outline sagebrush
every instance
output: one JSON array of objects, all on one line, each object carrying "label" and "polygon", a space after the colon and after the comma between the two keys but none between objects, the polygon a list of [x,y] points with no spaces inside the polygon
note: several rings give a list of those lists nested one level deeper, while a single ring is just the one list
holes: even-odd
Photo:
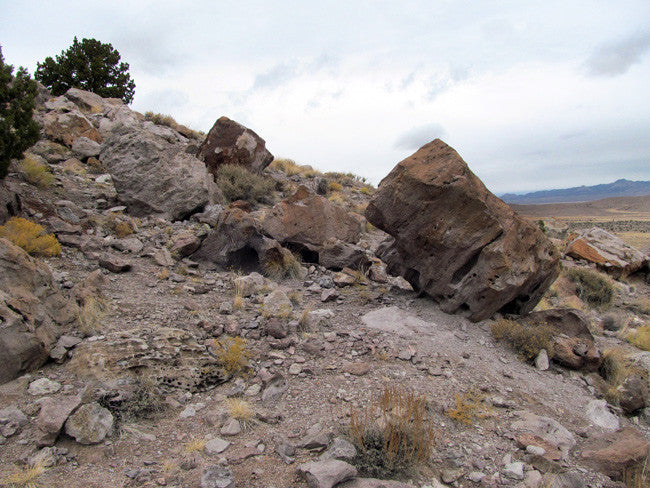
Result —
[{"label": "sagebrush", "polygon": [[21,217],[13,217],[0,227],[0,237],[5,238],[23,249],[29,254],[33,256],[57,256],[61,254],[61,245],[53,234],[46,234],[44,227]]},{"label": "sagebrush", "polygon": [[570,268],[565,273],[567,278],[571,281],[575,283],[577,296],[584,302],[593,307],[600,308],[607,308],[613,300],[614,296],[614,287],[610,278],[605,276],[599,272],[583,268]]},{"label": "sagebrush", "polygon": [[554,329],[546,324],[539,324],[528,326],[512,320],[501,319],[491,324],[491,332],[495,339],[506,342],[516,350],[528,361],[535,359],[542,349],[546,350],[550,358],[553,354],[554,336]]},{"label": "sagebrush", "polygon": [[222,337],[215,344],[215,354],[217,361],[226,372],[230,374],[242,373],[247,371],[249,366],[248,362],[251,357],[251,353],[247,348],[247,344],[246,340],[240,337]]},{"label": "sagebrush", "polygon": [[271,179],[251,172],[242,166],[229,164],[220,166],[217,170],[217,174],[216,183],[222,192],[224,197],[229,203],[238,200],[244,200],[254,204],[259,203],[272,204],[275,185]]}]

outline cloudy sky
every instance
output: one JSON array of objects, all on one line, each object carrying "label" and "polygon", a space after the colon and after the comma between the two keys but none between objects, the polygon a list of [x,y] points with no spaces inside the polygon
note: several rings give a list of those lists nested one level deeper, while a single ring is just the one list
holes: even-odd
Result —
[{"label": "cloudy sky", "polygon": [[128,63],[137,87],[133,109],[171,114],[180,122],[206,132],[220,115],[226,115],[258,132],[276,157],[288,157],[324,171],[352,171],[377,184],[395,164],[437,136],[453,146],[493,192],[525,191],[611,182],[619,178],[650,180],[650,2],[646,0],[530,0],[328,1],[309,2],[304,0],[120,1],[0,0],[0,42],[6,62],[36,71],[36,63],[69,47],[75,35],[110,42]]}]

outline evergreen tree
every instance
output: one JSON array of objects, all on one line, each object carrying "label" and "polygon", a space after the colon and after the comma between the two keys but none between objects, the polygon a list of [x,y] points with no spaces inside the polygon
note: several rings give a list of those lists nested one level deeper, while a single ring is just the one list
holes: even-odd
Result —
[{"label": "evergreen tree", "polygon": [[35,104],[35,97],[37,93],[37,84],[21,66],[13,77],[13,66],[5,64],[0,46],[0,180],[6,176],[11,159],[22,157],[23,151],[34,144],[38,140],[40,127],[38,123],[32,119],[32,114]]},{"label": "evergreen tree", "polygon": [[52,94],[57,96],[63,94],[69,89],[73,87],[92,92],[104,97],[120,98],[127,104],[133,100],[135,85],[129,74],[129,63],[120,62],[121,57],[118,51],[114,49],[110,43],[103,43],[94,39],[83,39],[80,43],[75,36],[72,46],[57,56],[55,60],[48,56],[43,63],[38,63],[35,78],[51,90]]}]

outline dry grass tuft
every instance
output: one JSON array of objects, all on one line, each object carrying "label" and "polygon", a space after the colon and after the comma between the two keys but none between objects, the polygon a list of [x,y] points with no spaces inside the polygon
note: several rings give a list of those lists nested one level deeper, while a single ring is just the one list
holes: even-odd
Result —
[{"label": "dry grass tuft", "polygon": [[186,453],[200,452],[204,449],[208,439],[201,438],[197,438],[188,442],[183,445],[183,451]]},{"label": "dry grass tuft", "polygon": [[115,234],[118,238],[123,238],[133,234],[134,233],[134,229],[131,223],[127,221],[120,221],[115,223],[113,230]]},{"label": "dry grass tuft", "polygon": [[571,268],[565,271],[566,278],[575,283],[577,296],[584,302],[593,307],[604,309],[610,306],[614,296],[614,287],[610,278],[603,274],[589,269],[581,268]]},{"label": "dry grass tuft", "polygon": [[625,336],[626,340],[635,346],[645,351],[650,351],[650,324],[646,324],[631,331]]},{"label": "dry grass tuft", "polygon": [[40,225],[23,218],[17,217],[13,217],[0,227],[0,237],[5,238],[23,249],[29,254],[33,256],[59,256],[61,253],[61,245],[53,234],[46,234],[44,228]]},{"label": "dry grass tuft", "polygon": [[411,391],[391,387],[376,395],[366,407],[351,407],[350,436],[357,449],[358,454],[353,462],[364,476],[368,476],[388,479],[396,476],[408,474],[416,467],[428,461],[435,443],[433,421],[427,410],[425,398]]},{"label": "dry grass tuft", "polygon": [[28,182],[42,188],[48,188],[54,183],[54,178],[47,164],[41,162],[33,156],[27,155],[18,163],[18,168]]},{"label": "dry grass tuft", "polygon": [[242,373],[248,370],[248,362],[251,357],[251,353],[246,346],[246,340],[240,337],[223,337],[216,342],[215,349],[215,353],[217,361],[224,369],[227,373],[231,374]]},{"label": "dry grass tuft", "polygon": [[32,466],[15,467],[14,472],[3,479],[2,484],[10,486],[13,488],[38,488],[42,485],[38,478],[45,472],[45,468],[40,464],[36,464]]},{"label": "dry grass tuft", "polygon": [[84,301],[83,305],[79,308],[78,319],[79,329],[86,337],[94,335],[102,329],[102,321],[106,316],[108,309],[108,305],[106,301],[100,298],[90,297]]},{"label": "dry grass tuft", "polygon": [[527,360],[533,360],[539,353],[542,349],[546,349],[550,358],[553,354],[554,334],[554,330],[546,324],[541,324],[533,326],[525,326],[517,322],[510,320],[502,319],[495,322],[491,325],[491,331],[496,340],[507,342],[523,356]]},{"label": "dry grass tuft", "polygon": [[268,204],[272,203],[273,199],[275,184],[270,178],[253,173],[243,167],[238,165],[227,164],[219,167],[217,171],[216,183],[222,192],[225,198],[229,203],[238,200],[244,200],[253,203],[261,203]]},{"label": "dry grass tuft", "polygon": [[643,459],[626,468],[623,473],[623,481],[628,488],[647,488],[650,484],[650,454]]},{"label": "dry grass tuft", "polygon": [[491,413],[491,407],[485,403],[485,395],[474,389],[462,394],[455,394],[456,407],[452,409],[447,410],[446,414],[454,420],[470,425],[479,419],[488,417]]},{"label": "dry grass tuft", "polygon": [[301,268],[300,262],[292,252],[285,252],[284,253],[272,254],[263,262],[262,269],[264,275],[273,280],[278,280],[286,278],[297,278],[300,276]]},{"label": "dry grass tuft", "polygon": [[172,128],[185,137],[192,139],[201,140],[205,137],[205,133],[191,129],[184,125],[177,123],[175,119],[172,116],[153,112],[148,110],[144,115],[146,120],[150,121],[158,125],[166,126]]},{"label": "dry grass tuft", "polygon": [[328,186],[329,190],[338,192],[342,191],[343,187],[343,185],[338,182],[334,181],[333,181],[328,184]]},{"label": "dry grass tuft", "polygon": [[254,412],[252,406],[248,401],[238,398],[229,398],[227,401],[227,405],[228,411],[231,417],[239,421],[242,429],[247,430],[253,425]]},{"label": "dry grass tuft", "polygon": [[346,202],[341,192],[337,191],[334,191],[329,195],[328,200],[331,202],[335,204],[343,206]]}]

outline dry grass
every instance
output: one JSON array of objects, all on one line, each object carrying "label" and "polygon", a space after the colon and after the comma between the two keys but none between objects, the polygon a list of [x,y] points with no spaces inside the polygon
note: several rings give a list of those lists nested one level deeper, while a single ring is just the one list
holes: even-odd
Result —
[{"label": "dry grass", "polygon": [[270,204],[273,200],[275,185],[271,179],[251,172],[239,165],[226,164],[219,167],[217,171],[216,183],[222,192],[225,198],[229,203],[238,200],[244,200],[254,204],[259,203]]},{"label": "dry grass", "polygon": [[232,374],[242,373],[248,370],[248,362],[251,357],[251,354],[246,345],[246,340],[240,337],[223,337],[216,342],[215,349],[215,353],[217,361],[224,369],[227,373]]},{"label": "dry grass", "polygon": [[172,116],[153,112],[148,110],[144,115],[146,120],[150,121],[158,125],[166,126],[172,128],[185,137],[192,139],[201,140],[205,137],[205,133],[191,129],[184,125],[177,123],[175,119]]},{"label": "dry grass", "polygon": [[164,280],[170,277],[170,272],[167,268],[163,268],[157,275],[157,278],[161,280]]},{"label": "dry grass", "polygon": [[307,307],[309,308],[304,309],[298,321],[298,331],[301,332],[310,332],[309,315],[312,310],[311,307]]},{"label": "dry grass", "polygon": [[45,472],[45,468],[40,464],[36,464],[32,466],[15,467],[13,473],[2,479],[2,484],[15,488],[40,488],[42,485],[38,478]]},{"label": "dry grass", "polygon": [[54,183],[54,178],[47,164],[41,162],[31,155],[26,155],[18,164],[18,168],[28,182],[42,188],[48,188]]},{"label": "dry grass", "polygon": [[329,195],[328,200],[331,202],[335,204],[343,206],[346,202],[341,192],[335,191],[334,191]]},{"label": "dry grass", "polygon": [[627,341],[628,341],[635,346],[645,351],[650,351],[650,324],[646,324],[642,326],[627,333],[625,337]]},{"label": "dry grass", "polygon": [[565,276],[571,281],[575,283],[577,296],[584,302],[593,307],[604,309],[610,306],[614,296],[614,287],[610,278],[603,274],[589,269],[581,268],[571,268],[565,271]]},{"label": "dry grass", "polygon": [[476,422],[476,420],[488,417],[491,413],[491,407],[485,403],[485,395],[474,389],[473,389],[463,394],[456,394],[455,397],[456,406],[454,408],[447,410],[446,414],[454,420],[469,425]]},{"label": "dry grass", "polygon": [[273,254],[264,261],[262,265],[262,270],[265,276],[276,281],[285,278],[296,278],[300,277],[301,267],[300,261],[290,252],[285,252],[283,253]]},{"label": "dry grass", "polygon": [[335,181],[333,181],[328,184],[328,186],[329,190],[333,191],[338,192],[342,191],[343,187],[341,184]]},{"label": "dry grass", "polygon": [[624,383],[626,379],[635,374],[639,373],[639,370],[633,366],[626,352],[620,348],[612,348],[604,351],[602,355],[603,360],[599,369],[599,373],[609,386],[604,393],[605,397],[612,403],[617,403],[620,394],[619,387]]},{"label": "dry grass", "polygon": [[545,349],[551,358],[553,354],[553,340],[554,332],[552,328],[545,324],[541,324],[533,326],[526,326],[514,321],[504,319],[494,322],[491,326],[491,331],[496,340],[507,342],[523,356],[527,360],[534,360],[541,350]]},{"label": "dry grass", "polygon": [[646,488],[650,486],[650,454],[643,459],[626,468],[623,473],[623,481],[628,488]]},{"label": "dry grass", "polygon": [[251,405],[248,401],[238,398],[230,398],[226,400],[228,412],[232,418],[238,420],[243,430],[247,430],[252,426],[255,413]]},{"label": "dry grass", "polygon": [[119,221],[115,223],[113,230],[115,234],[118,238],[123,238],[133,234],[134,230],[133,225],[128,221]]},{"label": "dry grass", "polygon": [[100,298],[90,297],[84,301],[83,305],[79,308],[78,319],[79,329],[86,337],[94,335],[102,330],[102,323],[108,312],[108,305],[106,301]]},{"label": "dry grass", "polygon": [[354,461],[362,475],[387,479],[411,473],[415,468],[427,462],[434,447],[435,439],[432,418],[427,410],[425,398],[409,390],[391,387],[376,395],[365,407],[351,407],[350,436],[357,449],[358,454]]},{"label": "dry grass", "polygon": [[276,158],[268,167],[269,170],[274,170],[284,172],[288,176],[300,175],[309,178],[311,178],[323,174],[309,166],[298,165],[295,161],[285,158]]},{"label": "dry grass", "polygon": [[44,228],[40,225],[23,218],[17,217],[13,217],[0,227],[0,237],[7,239],[23,249],[29,254],[35,256],[57,256],[61,254],[61,245],[53,234],[46,234]]},{"label": "dry grass", "polygon": [[187,454],[195,452],[202,452],[204,449],[208,439],[202,438],[195,438],[188,442],[183,445],[183,452],[187,453]]}]

